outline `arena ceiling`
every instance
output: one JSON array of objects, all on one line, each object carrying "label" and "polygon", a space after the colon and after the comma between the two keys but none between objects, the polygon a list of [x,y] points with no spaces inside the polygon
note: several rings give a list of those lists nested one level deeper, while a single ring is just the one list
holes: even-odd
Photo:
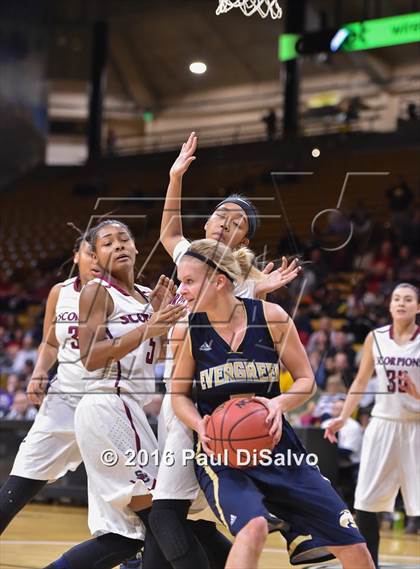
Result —
[{"label": "arena ceiling", "polygon": [[[73,0],[69,3],[60,0],[49,3],[50,45],[49,78],[53,80],[88,80],[90,68],[91,24],[98,19],[109,21],[110,45],[108,83],[110,92],[124,94],[139,106],[157,108],[164,105],[172,99],[188,94],[247,83],[256,84],[277,79],[281,70],[276,51],[278,35],[284,30],[284,19],[275,21],[268,18],[263,20],[257,16],[246,18],[238,9],[220,17],[215,15],[216,0]],[[305,75],[330,74],[360,65],[373,69],[373,77],[385,73],[391,67],[419,61],[419,43],[356,54],[338,54],[323,63],[313,58],[303,61],[302,70]],[[335,2],[331,0],[308,0],[307,27],[314,30],[319,24],[321,11],[325,14],[328,22],[333,26],[339,5],[342,22],[356,21],[364,15],[368,17],[384,16],[415,11],[419,3],[415,0]],[[194,60],[204,60],[209,71],[202,76],[192,75],[187,66]],[[280,4],[287,9],[285,0],[280,0]]]}]

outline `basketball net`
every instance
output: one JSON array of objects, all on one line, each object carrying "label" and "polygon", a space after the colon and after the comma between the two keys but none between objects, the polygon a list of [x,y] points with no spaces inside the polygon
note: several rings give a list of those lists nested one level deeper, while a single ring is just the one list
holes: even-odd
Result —
[{"label": "basketball net", "polygon": [[257,13],[263,18],[269,16],[274,19],[278,19],[282,17],[282,10],[278,3],[278,0],[219,0],[219,4],[216,10],[216,15],[220,15],[228,12],[233,8],[240,8],[245,16],[251,16],[255,13]]}]

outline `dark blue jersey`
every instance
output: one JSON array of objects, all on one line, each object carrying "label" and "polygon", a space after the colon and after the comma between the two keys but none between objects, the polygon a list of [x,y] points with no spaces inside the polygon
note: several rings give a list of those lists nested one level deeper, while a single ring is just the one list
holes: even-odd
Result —
[{"label": "dark blue jersey", "polygon": [[237,350],[233,352],[227,342],[212,328],[206,313],[195,313],[189,315],[189,322],[192,354],[196,364],[194,379],[197,390],[197,405],[201,414],[211,414],[214,409],[233,395],[244,394],[254,394],[270,398],[278,396],[280,392],[279,377],[280,372],[279,359],[264,313],[263,304],[260,300],[241,298],[247,313],[247,328],[244,338]]}]

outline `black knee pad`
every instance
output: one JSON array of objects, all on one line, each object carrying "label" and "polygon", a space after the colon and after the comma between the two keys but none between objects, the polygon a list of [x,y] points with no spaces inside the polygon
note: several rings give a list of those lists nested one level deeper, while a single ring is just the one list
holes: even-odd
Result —
[{"label": "black knee pad", "polygon": [[150,527],[157,541],[167,560],[171,562],[186,555],[190,549],[190,545],[187,533],[185,529],[183,520],[179,518],[176,510],[169,507],[156,509],[152,506],[152,510],[149,516],[149,521]]}]

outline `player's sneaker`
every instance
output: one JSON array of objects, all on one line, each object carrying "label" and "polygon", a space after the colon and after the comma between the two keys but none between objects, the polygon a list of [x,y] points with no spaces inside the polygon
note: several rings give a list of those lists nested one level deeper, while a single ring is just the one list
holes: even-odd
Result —
[{"label": "player's sneaker", "polygon": [[268,521],[268,527],[269,533],[280,530],[287,531],[290,529],[290,524],[282,519],[270,513],[269,514],[270,518]]},{"label": "player's sneaker", "polygon": [[142,561],[141,554],[140,557],[129,560],[120,565],[120,569],[142,569],[143,566]]}]

